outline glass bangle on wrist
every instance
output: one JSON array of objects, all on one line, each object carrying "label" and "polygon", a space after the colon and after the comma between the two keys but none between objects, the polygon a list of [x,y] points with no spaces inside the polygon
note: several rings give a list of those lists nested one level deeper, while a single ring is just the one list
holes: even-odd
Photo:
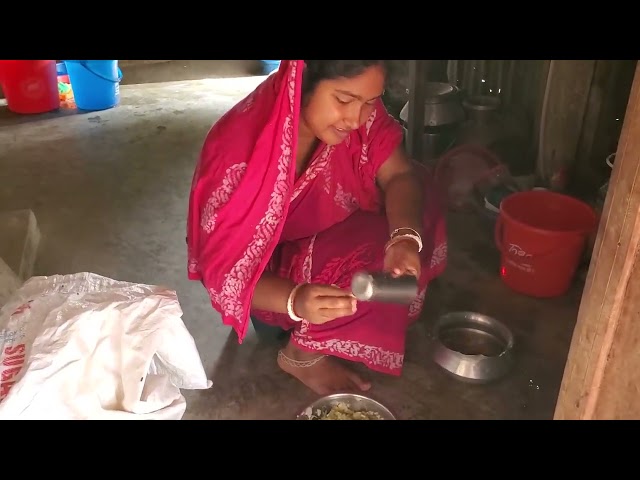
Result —
[{"label": "glass bangle on wrist", "polygon": [[293,307],[294,299],[295,301],[295,296],[300,287],[301,287],[305,284],[297,284],[291,291],[288,298],[287,303],[287,312],[289,316],[294,322],[300,322],[304,319],[295,314]]},{"label": "glass bangle on wrist", "polygon": [[385,252],[393,245],[398,242],[403,240],[410,239],[416,242],[418,246],[418,252],[421,252],[423,247],[422,239],[419,233],[415,230],[407,227],[397,228],[391,233],[389,241],[386,244],[384,250]]}]

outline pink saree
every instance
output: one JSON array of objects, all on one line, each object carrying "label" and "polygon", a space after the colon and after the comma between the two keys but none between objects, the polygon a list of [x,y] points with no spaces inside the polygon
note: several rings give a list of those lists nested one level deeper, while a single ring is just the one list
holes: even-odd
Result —
[{"label": "pink saree", "polygon": [[292,341],[300,348],[364,363],[371,369],[397,375],[402,370],[406,330],[420,313],[428,283],[445,269],[447,251],[445,223],[439,208],[439,198],[427,172],[422,169],[426,189],[420,295],[411,306],[359,302],[357,313],[322,325],[294,322],[285,315],[251,309],[252,294],[260,275],[267,269],[298,282],[316,282],[349,288],[352,275],[359,270],[382,270],[383,248],[390,234],[375,179],[377,170],[402,141],[402,129],[380,102],[364,125],[338,146],[319,145],[305,173],[295,180],[296,139],[298,125],[302,60],[281,61],[280,69],[218,121],[208,135],[194,176],[190,200],[187,237],[190,279],[201,281],[209,293],[213,307],[220,312],[224,323],[233,326],[241,343],[246,334],[251,313],[260,321],[292,331]]}]

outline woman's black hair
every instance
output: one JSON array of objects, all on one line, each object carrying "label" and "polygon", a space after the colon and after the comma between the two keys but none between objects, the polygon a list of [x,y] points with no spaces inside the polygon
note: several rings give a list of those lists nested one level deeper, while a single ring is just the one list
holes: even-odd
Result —
[{"label": "woman's black hair", "polygon": [[339,78],[351,78],[359,75],[372,66],[381,66],[387,71],[386,60],[304,60],[305,64],[302,81],[302,95],[303,99],[313,92],[319,83],[324,80],[331,80]]}]

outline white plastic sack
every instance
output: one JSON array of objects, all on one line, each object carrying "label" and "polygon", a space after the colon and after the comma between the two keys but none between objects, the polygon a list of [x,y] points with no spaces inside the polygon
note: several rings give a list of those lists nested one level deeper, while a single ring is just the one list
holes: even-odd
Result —
[{"label": "white plastic sack", "polygon": [[117,281],[90,273],[30,278],[0,310],[0,419],[153,419],[180,420],[186,409],[186,401],[179,389],[207,389],[213,383],[207,379],[194,341],[181,319],[182,311],[175,292],[161,287]]}]

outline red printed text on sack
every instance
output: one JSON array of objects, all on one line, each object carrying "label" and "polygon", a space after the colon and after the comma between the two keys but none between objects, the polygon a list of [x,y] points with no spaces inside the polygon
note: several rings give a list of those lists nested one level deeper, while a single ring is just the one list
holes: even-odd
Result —
[{"label": "red printed text on sack", "polygon": [[4,349],[2,362],[0,365],[0,401],[2,401],[8,394],[15,381],[15,379],[20,372],[25,362],[25,356],[26,344],[19,344],[14,346],[8,346]]}]

